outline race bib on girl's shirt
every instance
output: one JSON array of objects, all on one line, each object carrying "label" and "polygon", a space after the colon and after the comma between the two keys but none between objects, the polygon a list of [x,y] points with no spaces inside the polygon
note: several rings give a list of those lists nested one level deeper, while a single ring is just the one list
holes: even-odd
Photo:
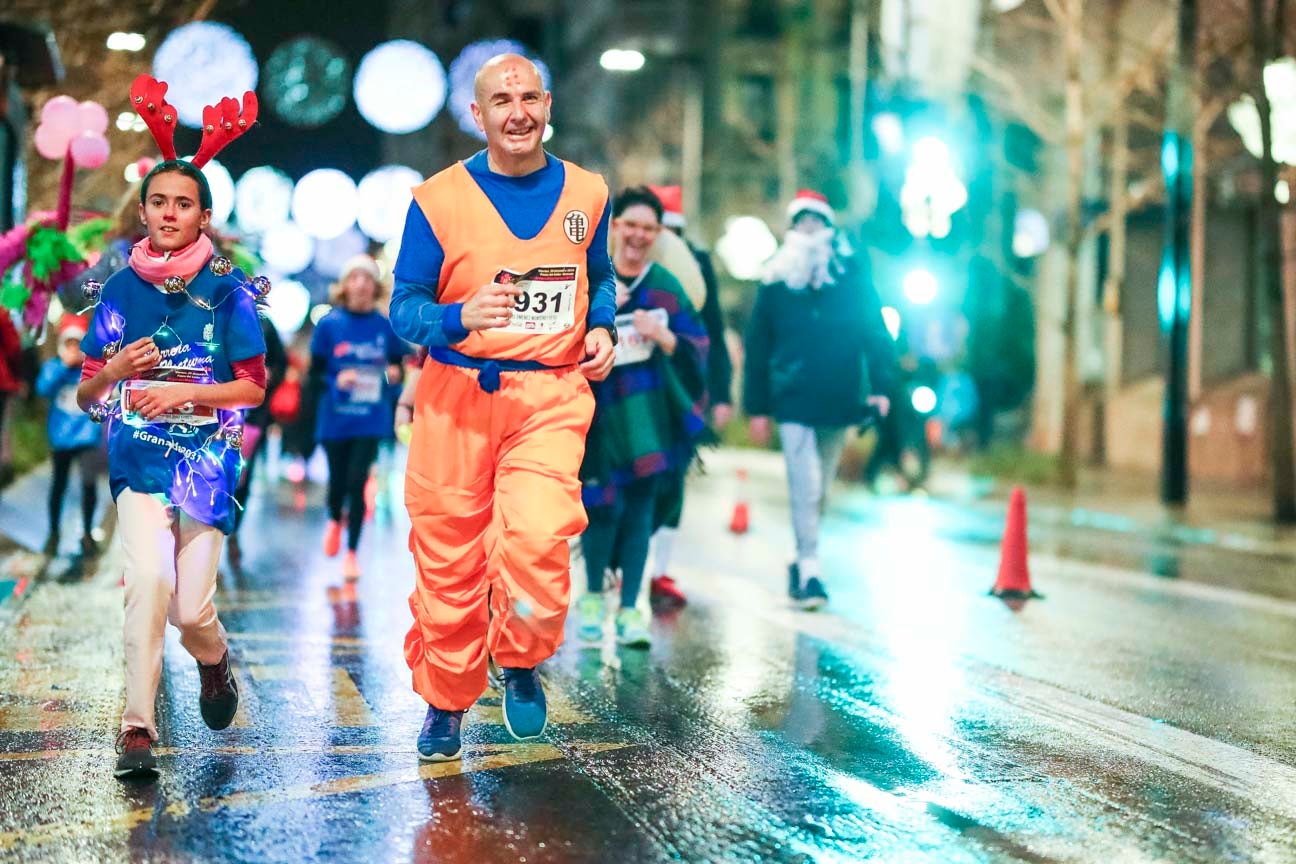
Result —
[{"label": "race bib on girl's shirt", "polygon": [[506,270],[499,271],[493,280],[497,284],[513,284],[522,290],[516,298],[512,317],[509,326],[499,328],[499,332],[546,334],[564,332],[575,324],[574,310],[578,280],[578,265],[554,265],[537,267],[522,273]]},{"label": "race bib on girl's shirt", "polygon": [[124,423],[134,427],[141,427],[153,424],[180,424],[188,426],[204,426],[219,423],[218,411],[210,407],[188,403],[166,412],[151,420],[147,420],[138,412],[137,405],[139,398],[149,391],[187,384],[210,384],[210,376],[191,368],[181,367],[159,366],[145,373],[141,377],[127,380],[122,384],[122,413]]}]

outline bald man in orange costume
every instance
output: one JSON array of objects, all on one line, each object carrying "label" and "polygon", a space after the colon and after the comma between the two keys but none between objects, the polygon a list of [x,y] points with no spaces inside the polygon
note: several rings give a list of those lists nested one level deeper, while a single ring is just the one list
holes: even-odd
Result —
[{"label": "bald man in orange costume", "polygon": [[486,150],[435,175],[415,189],[396,269],[390,319],[398,335],[430,350],[416,393],[405,491],[417,574],[409,605],[415,619],[404,646],[415,689],[430,705],[417,743],[421,760],[444,761],[460,758],[462,717],[486,687],[488,656],[502,667],[505,727],[518,740],[537,738],[546,727],[547,711],[537,667],[561,645],[570,592],[568,541],[586,528],[578,474],[595,405],[587,379],[603,380],[613,367],[615,284],[607,249],[608,190],[603,178],[546,154],[541,144],[552,101],[534,64],[519,55],[500,55],[485,63],[476,78],[473,116],[488,140]]}]

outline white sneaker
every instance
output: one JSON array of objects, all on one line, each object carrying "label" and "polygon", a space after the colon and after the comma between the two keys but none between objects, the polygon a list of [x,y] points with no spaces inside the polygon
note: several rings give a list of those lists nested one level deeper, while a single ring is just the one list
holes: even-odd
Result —
[{"label": "white sneaker", "polygon": [[625,647],[646,648],[651,647],[652,637],[645,622],[643,614],[636,608],[623,609],[617,613],[616,622],[617,643]]},{"label": "white sneaker", "polygon": [[581,642],[590,645],[597,645],[602,643],[605,614],[604,599],[601,594],[588,593],[581,597],[578,603],[579,625],[578,635]]}]

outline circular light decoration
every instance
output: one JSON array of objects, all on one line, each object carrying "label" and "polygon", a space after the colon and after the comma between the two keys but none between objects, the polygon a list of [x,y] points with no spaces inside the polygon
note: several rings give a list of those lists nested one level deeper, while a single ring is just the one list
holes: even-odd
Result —
[{"label": "circular light decoration", "polygon": [[216,227],[224,226],[228,221],[235,205],[235,186],[231,173],[218,161],[213,159],[200,169],[208,183],[212,197],[212,217],[211,224]]},{"label": "circular light decoration", "polygon": [[294,184],[288,176],[270,166],[260,166],[247,170],[237,183],[235,190],[235,208],[239,227],[246,232],[258,233],[289,221]]},{"label": "circular light decoration", "polygon": [[288,335],[295,333],[303,324],[310,310],[311,302],[310,292],[301,282],[290,279],[275,279],[274,288],[267,298],[267,314],[272,324],[281,334]]},{"label": "circular light decoration", "polygon": [[331,239],[343,233],[355,223],[358,209],[358,194],[355,182],[341,170],[325,168],[311,171],[298,181],[293,192],[291,210],[294,221],[311,236],[320,239]]},{"label": "circular light decoration", "polygon": [[304,128],[318,127],[335,118],[346,107],[348,86],[351,75],[351,64],[335,44],[315,36],[303,36],[291,40],[276,48],[265,65],[262,89],[265,99],[276,115],[291,125]]},{"label": "circular light decoration", "polygon": [[354,256],[367,252],[369,243],[365,236],[358,230],[351,228],[333,239],[317,242],[313,266],[314,271],[328,279],[336,279],[345,263]]},{"label": "circular light decoration", "polygon": [[380,130],[393,134],[404,134],[416,131],[428,125],[444,105],[446,93],[446,73],[438,57],[423,45],[409,40],[394,40],[378,45],[363,57],[355,75],[353,94],[357,107],[366,120]]},{"label": "circular light decoration", "polygon": [[512,40],[501,39],[473,42],[466,46],[451,64],[449,72],[450,84],[449,109],[461,130],[484,141],[485,136],[477,127],[472,115],[471,106],[475,100],[474,81],[478,71],[485,62],[500,54],[517,54],[527,57],[534,62],[540,71],[543,86],[547,91],[550,86],[550,75],[548,67],[522,44]]},{"label": "circular light decoration", "polygon": [[727,220],[724,234],[715,247],[730,274],[741,280],[754,280],[760,277],[763,263],[777,251],[778,241],[764,221],[754,216],[739,216]]},{"label": "circular light decoration", "polygon": [[361,180],[358,188],[359,200],[359,225],[367,236],[380,243],[386,243],[402,233],[405,220],[412,198],[412,188],[422,182],[423,176],[414,169],[400,165],[390,165],[372,171]]},{"label": "circular light decoration", "polygon": [[261,257],[272,270],[286,274],[300,273],[309,266],[314,255],[315,240],[293,222],[285,222],[267,229],[262,237],[260,253]]},{"label": "circular light decoration", "polygon": [[180,123],[192,128],[201,128],[202,112],[205,105],[216,105],[223,97],[239,98],[243,92],[256,89],[259,68],[251,48],[243,36],[228,25],[198,20],[173,30],[159,47],[154,57],[152,69],[154,77],[169,84],[167,100],[175,105]]},{"label": "circular light decoration", "polygon": [[931,414],[937,406],[938,399],[934,390],[930,387],[923,385],[914,389],[911,396],[911,402],[912,406],[917,413],[924,415]]}]

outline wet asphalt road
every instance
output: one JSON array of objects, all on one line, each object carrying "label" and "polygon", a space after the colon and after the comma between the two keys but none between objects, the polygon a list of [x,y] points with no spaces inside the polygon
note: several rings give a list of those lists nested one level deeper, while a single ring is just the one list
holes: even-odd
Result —
[{"label": "wet asphalt road", "polygon": [[[822,614],[794,611],[782,596],[789,538],[777,462],[718,453],[691,489],[675,574],[693,601],[683,611],[655,618],[652,650],[566,647],[544,668],[552,722],[543,742],[518,745],[503,730],[497,696],[489,691],[469,715],[464,762],[421,767],[413,749],[424,706],[411,691],[401,652],[411,574],[403,507],[379,507],[361,549],[365,575],[354,601],[338,590],[339,563],[320,554],[318,489],[301,498],[287,484],[259,489],[245,530],[243,571],[225,573],[218,602],[238,666],[245,701],[233,729],[212,733],[198,718],[196,669],[171,632],[159,710],[162,776],[155,785],[124,785],[112,779],[113,742],[122,703],[119,572],[110,553],[98,572],[44,580],[0,613],[0,859],[23,861],[770,861],[909,861],[1287,862],[1296,860],[1296,563],[1279,556],[1218,550],[1171,535],[1129,534],[1072,524],[1034,529],[1034,585],[1047,596],[1016,611],[984,595],[994,576],[1001,516],[993,509],[846,492],[836,499],[826,526],[825,552],[832,603]],[[738,462],[752,470],[753,531],[741,539],[726,532]],[[22,536],[21,504],[5,500],[0,519]]]}]

